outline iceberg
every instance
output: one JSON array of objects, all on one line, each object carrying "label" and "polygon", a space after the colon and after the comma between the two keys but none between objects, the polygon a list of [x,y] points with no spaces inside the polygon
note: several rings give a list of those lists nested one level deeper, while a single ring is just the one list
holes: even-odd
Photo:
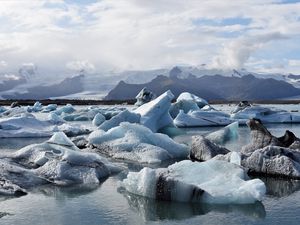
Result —
[{"label": "iceberg", "polygon": [[191,127],[212,126],[224,126],[229,125],[229,124],[234,122],[234,120],[229,117],[230,116],[225,113],[220,111],[213,110],[209,111],[200,110],[190,111],[186,113],[182,110],[181,109],[179,113],[174,120],[174,124],[178,127]]},{"label": "iceberg", "polygon": [[110,119],[103,122],[99,127],[99,129],[101,129],[105,131],[107,131],[112,128],[117,126],[122,122],[139,123],[141,119],[141,117],[139,114],[132,112],[127,111],[129,110],[125,110],[119,113],[119,114],[114,116]]},{"label": "iceberg", "polygon": [[57,104],[50,104],[46,106],[46,107],[41,111],[45,113],[53,111],[57,109]]},{"label": "iceberg", "polygon": [[45,121],[41,121],[35,118],[32,114],[26,113],[24,114],[19,115],[21,116],[14,116],[6,118],[0,118],[0,137],[46,137],[51,136],[53,132],[52,133],[53,125],[49,122]]},{"label": "iceberg", "polygon": [[70,104],[68,104],[64,106],[55,110],[54,113],[58,114],[56,115],[61,115],[63,113],[67,113],[69,114],[74,112],[77,110]]},{"label": "iceberg", "polygon": [[8,109],[4,108],[6,107],[0,106],[0,113],[2,113],[6,111]]},{"label": "iceberg", "polygon": [[238,137],[238,129],[239,123],[237,122],[233,122],[235,123],[230,124],[225,127],[221,129],[206,135],[206,138],[215,143],[221,145],[225,144],[226,142],[236,140]]},{"label": "iceberg", "polygon": [[281,110],[274,108],[263,107],[258,105],[252,105],[248,102],[246,101],[242,101],[244,102],[239,103],[235,109],[231,114],[231,118],[239,121],[240,124],[244,124],[250,119],[258,119],[262,121],[264,123],[300,123],[300,113],[288,112],[284,110]]},{"label": "iceberg", "polygon": [[[4,179],[6,183],[12,184],[25,190],[29,188],[38,185],[50,183],[58,185],[87,184],[99,184],[102,180],[115,173],[120,171],[120,168],[112,164],[102,157],[95,153],[81,152],[79,150],[70,139],[69,140],[63,132],[57,132],[49,140],[43,143],[30,145],[23,148],[13,153],[7,154],[4,158],[0,159],[1,171],[1,179]],[[0,186],[0,193],[1,191],[1,184]]]},{"label": "iceberg", "polygon": [[33,106],[29,106],[28,105],[27,110],[29,113],[34,112],[38,112],[42,111],[42,104],[41,103],[37,101],[38,102],[35,102]]},{"label": "iceberg", "polygon": [[33,115],[29,113],[23,113],[23,114],[10,117],[0,118],[0,138],[4,138],[27,137],[50,137],[54,132],[61,131],[65,132],[69,136],[73,136],[90,133],[90,130],[83,126],[74,124],[65,124],[58,118],[51,113],[48,121],[39,120]]},{"label": "iceberg", "polygon": [[219,204],[250,204],[257,201],[261,201],[266,192],[266,188],[264,184],[261,180],[257,179],[250,180],[242,168],[234,164],[223,161],[215,160],[210,160],[202,163],[186,160],[170,165],[168,168],[158,169],[143,168],[140,172],[129,172],[128,177],[119,184],[129,192],[134,194],[159,200],[185,202],[201,202]]},{"label": "iceberg", "polygon": [[200,108],[204,107],[205,105],[209,105],[209,104],[206,100],[195,95],[188,92],[184,92],[180,94],[177,99],[177,102],[183,100],[195,102],[198,106]]},{"label": "iceberg", "polygon": [[116,159],[123,159],[141,163],[159,163],[165,160],[179,158],[187,158],[188,152],[187,146],[175,142],[165,134],[154,133],[148,128],[142,125],[124,122],[117,127],[112,128],[106,132],[102,130],[97,130],[91,133],[88,138],[89,144],[97,148],[94,151],[102,153]]},{"label": "iceberg", "polygon": [[142,115],[141,116],[141,121],[140,119],[141,124],[142,124],[150,129],[154,132],[156,132],[160,129],[167,126],[172,126],[173,124],[173,120],[170,115],[169,113],[170,105],[171,107],[171,102],[174,97],[174,96],[171,91],[167,91],[155,99],[139,107],[132,112]]},{"label": "iceberg", "polygon": [[137,99],[137,102],[135,104],[136,106],[140,106],[153,100],[156,96],[153,92],[149,91],[145,86],[138,94],[135,98]]},{"label": "iceberg", "polygon": [[106,120],[104,116],[100,113],[97,113],[93,119],[92,123],[93,125],[98,127],[99,126]]},{"label": "iceberg", "polygon": [[206,161],[213,158],[218,155],[220,154],[224,155],[230,152],[229,150],[224,147],[218,145],[214,143],[208,139],[202,136],[193,136],[191,148],[189,157],[191,158],[189,159],[200,161]]}]

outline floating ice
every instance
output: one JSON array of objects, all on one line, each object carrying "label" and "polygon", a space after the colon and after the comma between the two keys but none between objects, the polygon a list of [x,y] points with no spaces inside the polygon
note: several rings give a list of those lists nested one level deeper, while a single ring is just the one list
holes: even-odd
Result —
[{"label": "floating ice", "polygon": [[300,114],[298,113],[291,113],[284,110],[280,110],[275,108],[272,108],[264,107],[256,105],[252,105],[247,102],[241,102],[231,114],[231,118],[238,120],[240,124],[244,124],[246,123],[248,119],[253,119],[251,118],[259,119],[264,123],[300,123]]},{"label": "floating ice", "polygon": [[76,111],[74,107],[70,104],[68,104],[64,106],[55,110],[54,112],[59,115],[61,115],[63,113],[72,113]]},{"label": "floating ice", "polygon": [[140,106],[151,101],[152,100],[156,98],[154,97],[156,97],[154,93],[150,91],[145,87],[138,93],[139,94],[135,97],[137,100],[137,102],[135,104],[136,106]]},{"label": "floating ice", "polygon": [[177,116],[174,120],[174,124],[178,127],[189,127],[210,126],[225,126],[235,121],[231,119],[228,117],[230,116],[225,113],[218,111],[213,110],[211,111],[195,110],[197,111],[189,111],[188,113],[184,113],[184,111],[180,110],[179,114]]},{"label": "floating ice", "polygon": [[56,124],[61,124],[65,123],[65,120],[64,120],[58,115],[52,112],[48,114],[48,119],[51,123]]},{"label": "floating ice", "polygon": [[[21,175],[24,174],[28,179],[32,181],[32,186],[44,183],[54,183],[60,185],[65,185],[87,183],[99,183],[102,179],[107,177],[111,174],[119,171],[119,168],[114,166],[105,159],[97,154],[77,151],[80,150],[68,139],[64,133],[60,132],[55,134],[46,142],[39,144],[35,144],[27,146],[12,154],[6,157],[7,163],[14,162],[9,166],[2,166],[3,174],[10,173],[8,172],[13,169]],[[18,185],[18,186],[26,188],[28,186],[27,182],[22,180],[22,178],[10,177],[8,176],[4,178]],[[5,161],[1,161],[2,164],[5,165]]]},{"label": "floating ice", "polygon": [[178,102],[182,100],[186,100],[194,102],[201,108],[206,105],[208,105],[208,102],[204,99],[197,96],[188,92],[184,92],[182,93],[178,96],[177,101]]},{"label": "floating ice", "polygon": [[139,114],[132,112],[127,111],[129,110],[125,110],[119,113],[119,114],[114,116],[110,119],[103,122],[99,127],[99,129],[101,129],[105,131],[107,131],[112,128],[117,126],[122,122],[139,123],[141,119],[141,117]]},{"label": "floating ice", "polygon": [[177,101],[171,105],[170,110],[170,116],[171,114],[172,118],[176,118],[180,111],[181,109],[184,113],[188,113],[190,111],[200,110],[200,109],[196,103],[194,101],[182,99],[183,100]]},{"label": "floating ice", "polygon": [[140,114],[141,116],[141,124],[149,128],[154,132],[158,131],[159,129],[169,125],[173,125],[173,121],[169,113],[170,105],[171,107],[171,102],[174,97],[174,96],[171,91],[167,91],[155,99],[137,108],[134,112]]},{"label": "floating ice", "polygon": [[4,108],[6,107],[0,106],[0,113],[2,113],[6,111],[8,109]]},{"label": "floating ice", "polygon": [[134,124],[125,122],[116,127],[115,127],[105,132],[101,130],[98,130],[91,133],[88,138],[90,144],[97,147],[97,150],[114,158],[123,159],[134,161],[142,163],[158,163],[164,160],[175,158],[186,158],[188,154],[188,148],[184,145],[179,144],[175,142],[170,138],[166,135],[162,134],[154,133],[149,129],[139,124]]},{"label": "floating ice", "polygon": [[43,112],[47,113],[45,112],[50,112],[56,110],[57,108],[57,104],[51,104],[47,105],[42,111]]},{"label": "floating ice", "polygon": [[19,116],[15,116],[6,118],[1,118],[0,121],[0,137],[46,137],[51,136],[53,127],[52,124],[46,121],[41,121],[35,118],[32,114],[27,113]]},{"label": "floating ice", "polygon": [[235,122],[221,129],[207,135],[206,138],[213,142],[217,144],[222,145],[229,141],[236,140],[238,137],[238,129],[239,123],[237,122]]},{"label": "floating ice", "polygon": [[38,102],[35,102],[33,106],[28,106],[27,109],[28,112],[38,112],[42,110],[42,104],[41,103],[37,101]]},{"label": "floating ice", "polygon": [[97,113],[94,118],[92,122],[94,126],[99,126],[105,121],[105,117],[100,113]]},{"label": "floating ice", "polygon": [[262,181],[258,179],[249,180],[243,169],[237,165],[223,161],[214,160],[210,160],[202,163],[185,160],[174,164],[165,169],[156,169],[145,168],[138,172],[130,172],[127,177],[121,184],[127,191],[139,195],[160,200],[187,202],[202,202],[220,204],[227,204],[231,203],[238,204],[246,204],[253,203],[257,201],[261,201],[266,191],[266,187]]},{"label": "floating ice", "polygon": [[58,118],[53,115],[51,116],[48,121],[43,121],[38,119],[33,115],[29,113],[19,115],[5,118],[0,118],[0,138],[24,137],[47,137],[51,136],[54,132],[59,131],[63,131],[69,136],[73,136],[90,133],[90,130],[83,126],[76,124],[63,124],[59,126],[55,126],[63,123]]}]

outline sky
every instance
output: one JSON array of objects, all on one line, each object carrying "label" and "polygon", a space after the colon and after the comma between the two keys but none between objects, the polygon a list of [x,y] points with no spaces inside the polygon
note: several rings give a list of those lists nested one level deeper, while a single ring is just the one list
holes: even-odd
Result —
[{"label": "sky", "polygon": [[250,71],[272,73],[289,73],[300,74],[300,1],[290,0],[172,0],[52,0],[45,1],[40,0],[0,0],[0,74],[14,74],[23,66],[33,66],[46,73],[53,76],[59,72],[73,72],[83,69],[89,73],[105,71],[145,70],[170,67],[176,65],[188,65],[197,66],[205,64],[207,68],[214,68],[227,70],[244,68]]}]

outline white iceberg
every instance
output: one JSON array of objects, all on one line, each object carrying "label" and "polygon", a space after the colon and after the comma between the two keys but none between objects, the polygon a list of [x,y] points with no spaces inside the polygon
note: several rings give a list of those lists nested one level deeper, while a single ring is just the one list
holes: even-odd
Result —
[{"label": "white iceberg", "polygon": [[244,170],[240,167],[234,164],[223,161],[215,160],[210,160],[202,163],[185,160],[174,164],[164,169],[155,169],[145,168],[138,172],[129,172],[127,178],[120,184],[129,192],[138,195],[160,200],[187,202],[201,202],[219,204],[249,204],[257,201],[261,201],[266,192],[266,188],[263,182],[258,179],[249,180]]},{"label": "white iceberg", "polygon": [[[73,136],[90,133],[89,129],[83,126],[76,124],[62,124],[63,122],[53,115],[50,116],[49,120],[46,121],[37,119],[35,116],[29,113],[25,113],[20,115],[10,117],[0,118],[0,138],[26,137],[47,137],[52,136],[54,132],[61,131],[65,132],[69,136]],[[56,126],[60,124],[60,126]]]},{"label": "white iceberg", "polygon": [[221,129],[206,135],[206,138],[215,143],[219,145],[222,145],[229,141],[236,140],[238,137],[238,131],[239,123],[237,122],[233,122],[235,123],[230,124],[225,127]]},{"label": "white iceberg", "polygon": [[141,106],[134,110],[134,113],[140,114],[141,116],[141,124],[142,124],[150,129],[154,132],[158,131],[161,128],[168,126],[173,125],[173,120],[170,115],[169,113],[170,105],[171,107],[171,102],[174,97],[174,96],[171,91],[167,91],[155,99]]},{"label": "white iceberg", "polygon": [[124,122],[117,127],[112,128],[106,132],[98,130],[91,133],[88,138],[89,143],[97,148],[97,151],[108,155],[113,158],[122,159],[143,163],[159,163],[165,160],[177,158],[187,158],[188,152],[187,146],[175,142],[166,135],[152,132],[152,131],[143,125]]},{"label": "white iceberg", "polygon": [[59,115],[61,115],[63,113],[72,113],[76,111],[76,109],[70,104],[68,104],[64,106],[55,110],[54,112]]},{"label": "white iceberg", "polygon": [[[24,171],[29,171],[47,182],[60,185],[100,183],[102,179],[107,177],[111,174],[119,171],[120,169],[107,161],[106,159],[94,153],[80,152],[78,148],[74,145],[70,139],[68,139],[64,133],[60,132],[54,134],[49,140],[43,143],[30,145],[23,148],[7,157],[11,159],[14,163],[16,165]],[[21,184],[18,182],[19,186],[23,186]]]},{"label": "white iceberg", "polygon": [[190,111],[188,113],[184,113],[181,109],[179,113],[174,120],[174,124],[178,127],[191,127],[212,126],[224,126],[229,125],[229,124],[234,122],[236,120],[231,119],[228,114],[225,113],[220,111],[212,110],[206,111],[202,110]]},{"label": "white iceberg", "polygon": [[137,102],[135,104],[136,106],[140,106],[151,101],[151,100],[155,99],[156,95],[153,92],[149,91],[145,86],[138,94],[135,98],[137,99]]},{"label": "white iceberg", "polygon": [[0,113],[2,113],[6,111],[8,109],[4,108],[6,107],[0,106]]},{"label": "white iceberg", "polygon": [[45,113],[53,111],[57,109],[57,104],[50,104],[46,106],[42,111],[42,112],[46,112]]},{"label": "white iceberg", "polygon": [[199,107],[199,108],[203,108],[202,107],[209,104],[206,100],[195,95],[188,92],[184,92],[182,93],[178,96],[177,101],[178,102],[182,100],[191,101],[196,103]]},{"label": "white iceberg", "polygon": [[38,112],[42,110],[42,104],[41,103],[37,101],[38,102],[35,102],[33,106],[28,106],[27,109],[28,112]]},{"label": "white iceberg", "polygon": [[105,118],[101,113],[97,113],[94,118],[92,122],[93,125],[96,126],[100,126],[106,119]]},{"label": "white iceberg", "polygon": [[122,122],[139,123],[141,119],[141,117],[139,114],[132,112],[127,111],[129,110],[125,110],[119,113],[119,114],[114,116],[110,119],[103,122],[99,127],[99,129],[101,129],[105,131],[107,131],[112,128],[117,126]]},{"label": "white iceberg", "polygon": [[300,113],[288,112],[287,111],[274,108],[270,108],[257,105],[252,105],[248,102],[246,101],[242,101],[244,102],[239,103],[237,107],[234,110],[231,115],[231,118],[239,121],[240,124],[246,124],[246,122],[250,119],[259,119],[264,123],[300,123]]}]

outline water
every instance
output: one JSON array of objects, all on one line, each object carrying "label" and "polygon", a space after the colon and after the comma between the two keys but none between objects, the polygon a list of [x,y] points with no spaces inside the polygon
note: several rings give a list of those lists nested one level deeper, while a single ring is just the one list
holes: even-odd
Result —
[{"label": "water", "polygon": [[[217,205],[163,202],[153,200],[128,194],[118,188],[118,182],[127,175],[123,172],[106,180],[100,185],[79,186],[65,187],[58,187],[53,185],[41,186],[34,189],[27,195],[19,198],[0,198],[0,224],[30,224],[51,225],[55,224],[59,225],[64,224],[68,225],[87,224],[91,225],[96,224],[213,224],[290,224],[299,224],[300,216],[300,181],[270,179],[263,179],[267,187],[267,194],[261,203],[246,205]],[[1,152],[6,151],[14,151],[29,144],[42,142],[46,139],[41,138],[37,139],[0,139],[0,146]],[[190,144],[191,136],[197,134],[203,134],[211,132],[220,128],[212,127],[214,128],[201,128],[183,129],[186,134],[175,137],[175,140]],[[234,142],[227,143],[227,147],[238,152],[242,145],[248,143],[249,139],[249,129],[246,127],[239,127],[239,139]],[[300,137],[300,125],[281,124],[279,125],[267,125],[268,129],[276,136],[282,135],[287,128]],[[130,164],[126,164],[130,170],[136,171],[142,168],[140,165]],[[231,109],[229,107],[221,106],[216,107],[227,110]],[[287,107],[293,109],[298,107],[297,105],[292,105]]]}]

